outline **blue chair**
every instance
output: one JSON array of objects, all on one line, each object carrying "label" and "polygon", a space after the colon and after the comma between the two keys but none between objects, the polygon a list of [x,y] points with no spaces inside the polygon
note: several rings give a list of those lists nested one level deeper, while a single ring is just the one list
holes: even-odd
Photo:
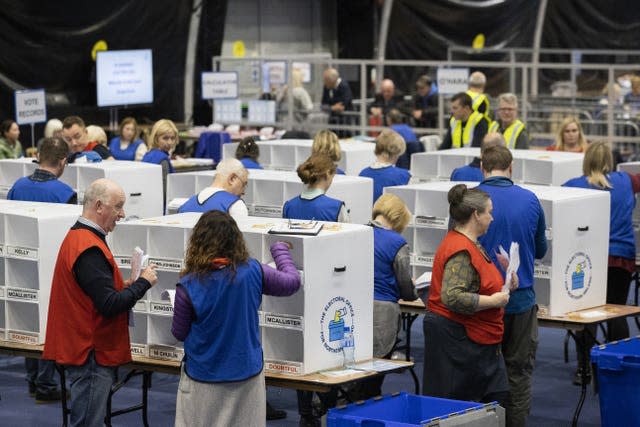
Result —
[{"label": "blue chair", "polygon": [[200,136],[194,152],[194,158],[212,158],[216,164],[221,160],[222,154],[222,145],[231,142],[230,134],[226,132],[203,132]]}]

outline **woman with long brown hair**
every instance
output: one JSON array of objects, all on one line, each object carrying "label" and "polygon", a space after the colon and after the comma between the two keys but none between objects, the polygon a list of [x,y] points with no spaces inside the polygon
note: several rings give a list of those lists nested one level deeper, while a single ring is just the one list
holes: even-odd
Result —
[{"label": "woman with long brown hair", "polygon": [[300,288],[300,277],[289,252],[289,246],[283,242],[276,242],[269,248],[278,269],[264,265],[249,256],[242,234],[232,217],[222,211],[210,211],[203,214],[193,229],[185,256],[185,263],[176,291],[172,333],[179,340],[184,341],[184,356],[176,406],[176,426],[211,425],[264,425],[266,417],[265,380],[263,370],[263,354],[260,337],[258,311],[263,294],[278,296],[290,296]]}]

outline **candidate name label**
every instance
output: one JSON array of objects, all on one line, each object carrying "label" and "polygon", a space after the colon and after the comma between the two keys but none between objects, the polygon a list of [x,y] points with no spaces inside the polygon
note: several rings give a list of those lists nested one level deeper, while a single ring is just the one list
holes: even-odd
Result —
[{"label": "candidate name label", "polygon": [[147,346],[142,344],[131,344],[131,353],[132,355],[141,356],[147,356]]},{"label": "candidate name label", "polygon": [[428,255],[414,254],[413,263],[414,265],[425,266],[429,267],[433,266],[434,259],[434,255]]},{"label": "candidate name label", "polygon": [[259,205],[254,205],[253,212],[255,216],[274,217],[278,217],[278,218],[282,217],[282,208],[280,207],[269,206]]},{"label": "candidate name label", "polygon": [[274,360],[265,360],[265,370],[271,372],[299,375],[302,374],[302,370],[303,364],[299,362],[280,361]]},{"label": "candidate name label", "polygon": [[149,306],[151,306],[149,310],[151,313],[172,315],[173,313],[173,308],[170,304],[158,303],[150,302]]},{"label": "candidate name label", "polygon": [[34,334],[17,331],[13,331],[9,330],[8,333],[8,340],[11,341],[18,342],[26,344],[39,344],[38,339],[38,334]]},{"label": "candidate name label", "polygon": [[303,320],[302,316],[298,316],[278,314],[268,313],[263,313],[263,321],[262,325],[266,327],[270,327],[286,329],[297,330],[303,330]]},{"label": "candidate name label", "polygon": [[184,351],[182,349],[167,347],[149,346],[149,357],[153,358],[166,360],[181,361],[184,355]]},{"label": "candidate name label", "polygon": [[541,265],[535,265],[534,268],[534,276],[535,278],[546,279],[550,279],[551,273],[551,268],[547,266]]},{"label": "candidate name label", "polygon": [[36,249],[18,246],[12,246],[8,245],[4,247],[7,256],[17,258],[34,260],[38,260],[38,250]]},{"label": "candidate name label", "polygon": [[149,264],[155,264],[158,270],[170,271],[179,272],[182,268],[182,260],[172,259],[149,258]]},{"label": "candidate name label", "polygon": [[38,301],[38,290],[21,288],[10,288],[6,288],[7,298],[18,300],[29,301]]},{"label": "candidate name label", "polygon": [[445,218],[422,216],[415,216],[415,224],[418,226],[445,228],[448,226],[448,218],[444,217]]}]

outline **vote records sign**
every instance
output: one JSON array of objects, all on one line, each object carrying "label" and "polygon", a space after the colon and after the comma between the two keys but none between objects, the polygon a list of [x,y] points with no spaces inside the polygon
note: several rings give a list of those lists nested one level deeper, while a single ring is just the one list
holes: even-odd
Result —
[{"label": "vote records sign", "polygon": [[37,89],[35,90],[27,90],[15,91],[14,95],[15,99],[16,123],[19,125],[45,122],[47,120],[45,89]]},{"label": "vote records sign", "polygon": [[438,68],[437,73],[438,92],[444,95],[453,95],[460,92],[465,92],[468,87],[469,68]]}]

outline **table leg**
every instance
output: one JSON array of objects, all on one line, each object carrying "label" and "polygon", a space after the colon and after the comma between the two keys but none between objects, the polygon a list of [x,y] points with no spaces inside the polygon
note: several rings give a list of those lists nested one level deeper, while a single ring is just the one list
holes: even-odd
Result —
[{"label": "table leg", "polygon": [[573,416],[572,423],[572,427],[577,427],[580,414],[582,408],[586,397],[587,387],[591,380],[591,376],[589,368],[589,354],[590,350],[587,346],[587,336],[592,332],[585,328],[582,334],[575,334],[571,331],[568,331],[576,341],[578,349],[578,366],[582,367],[581,372],[582,381],[581,382],[581,391],[579,401]]}]

